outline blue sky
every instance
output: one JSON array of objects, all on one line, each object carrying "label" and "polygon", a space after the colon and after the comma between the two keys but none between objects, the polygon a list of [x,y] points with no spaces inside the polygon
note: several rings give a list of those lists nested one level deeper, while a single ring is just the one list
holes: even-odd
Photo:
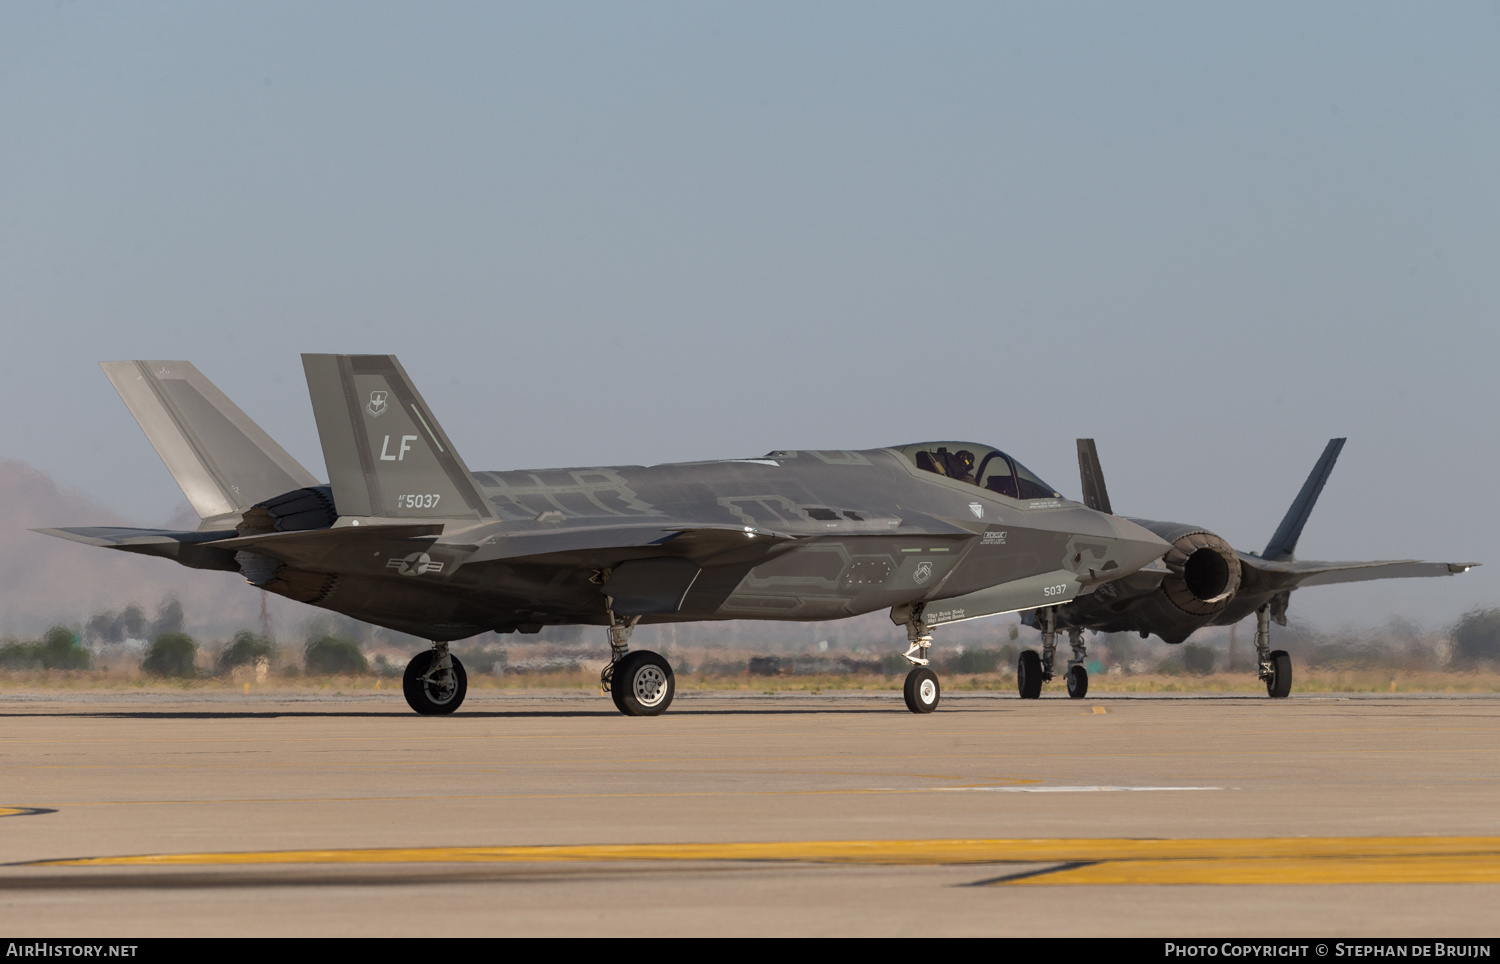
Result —
[{"label": "blue sky", "polygon": [[183,500],[95,364],[115,358],[190,358],[316,473],[322,464],[297,354],[303,351],[398,353],[473,468],[650,462],[756,455],[775,448],[862,448],[939,437],[999,444],[1066,492],[1077,494],[1073,438],[1096,437],[1117,512],[1203,523],[1245,549],[1263,546],[1329,436],[1351,439],[1299,547],[1306,558],[1420,558],[1490,562],[1464,578],[1314,589],[1295,596],[1293,614],[1323,622],[1375,623],[1397,614],[1435,625],[1474,605],[1500,605],[1495,382],[1500,270],[1500,6],[1479,4],[379,4],[8,3],[0,11],[0,457],[23,459],[143,525],[162,522]]}]

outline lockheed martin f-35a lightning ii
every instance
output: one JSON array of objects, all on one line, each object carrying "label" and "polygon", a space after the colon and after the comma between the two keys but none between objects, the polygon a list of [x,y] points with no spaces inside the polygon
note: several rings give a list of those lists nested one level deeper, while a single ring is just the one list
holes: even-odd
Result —
[{"label": "lockheed martin f-35a lightning ii", "polygon": [[88,527],[39,530],[72,541],[168,559],[193,568],[235,571],[263,590],[434,641],[405,668],[404,695],[418,714],[450,714],[464,700],[468,679],[449,642],[487,632],[534,632],[555,624],[605,627],[611,655],[600,682],[625,715],[660,715],[674,698],[674,670],[661,655],[627,646],[639,624],[725,619],[831,620],[884,609],[907,634],[905,702],[913,712],[928,713],[940,703],[940,682],[928,664],[933,628],[949,622],[1065,604],[1153,563],[1169,549],[1168,542],[1135,523],[1071,502],[998,448],[952,440],[861,451],[773,451],[763,457],[675,464],[471,472],[395,357],[386,355],[303,355],[303,361],[329,480],[318,481],[189,363],[178,361],[125,361],[102,367],[202,520],[196,531]]}]

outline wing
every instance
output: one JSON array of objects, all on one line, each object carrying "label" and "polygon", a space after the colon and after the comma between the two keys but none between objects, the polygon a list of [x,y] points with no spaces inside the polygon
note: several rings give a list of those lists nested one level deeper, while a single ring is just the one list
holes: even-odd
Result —
[{"label": "wing", "polygon": [[44,528],[33,531],[83,544],[170,558],[192,566],[199,560],[213,558],[216,568],[233,569],[232,554],[248,550],[294,565],[318,565],[333,551],[393,543],[411,543],[415,547],[432,547],[466,563],[539,561],[553,564],[575,562],[578,567],[605,567],[660,546],[665,552],[645,552],[649,555],[675,555],[703,564],[757,559],[799,539],[791,534],[741,526],[717,525],[677,526],[654,524],[514,532],[496,525],[468,526],[446,533],[444,523],[397,523],[269,533],[241,536],[235,530],[191,531],[113,527]]},{"label": "wing", "polygon": [[[611,610],[625,616],[676,612],[704,567],[712,565],[755,565],[796,540],[792,536],[739,526],[668,528],[658,524],[511,533],[497,523],[463,527],[445,533],[441,524],[392,524],[270,534],[224,539],[215,546],[272,558],[294,569],[379,575],[393,568],[402,571],[418,558],[435,589],[451,581],[462,588],[486,581],[485,566],[555,573],[586,573],[610,601]],[[556,583],[555,574],[543,580]]]}]

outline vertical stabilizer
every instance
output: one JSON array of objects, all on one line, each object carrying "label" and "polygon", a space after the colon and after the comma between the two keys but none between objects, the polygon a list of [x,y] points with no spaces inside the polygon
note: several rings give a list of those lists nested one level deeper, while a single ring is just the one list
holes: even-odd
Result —
[{"label": "vertical stabilizer", "polygon": [[100,363],[104,371],[202,520],[240,513],[256,503],[299,488],[319,485],[317,480],[190,363],[183,361],[121,361]]},{"label": "vertical stabilizer", "polygon": [[424,518],[492,518],[494,514],[455,449],[394,355],[304,355],[303,363],[335,501],[341,515],[399,519]]},{"label": "vertical stabilizer", "polygon": [[1077,444],[1083,501],[1088,508],[1108,514],[1113,514],[1096,448],[1094,439],[1077,439]]},{"label": "vertical stabilizer", "polygon": [[1291,559],[1300,536],[1314,506],[1328,478],[1345,442],[1346,438],[1334,438],[1329,441],[1324,451],[1263,553],[1261,557],[1271,561]]}]

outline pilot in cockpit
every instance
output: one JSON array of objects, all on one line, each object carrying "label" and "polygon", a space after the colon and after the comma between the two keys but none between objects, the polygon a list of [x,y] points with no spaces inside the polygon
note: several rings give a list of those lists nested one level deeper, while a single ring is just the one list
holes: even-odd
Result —
[{"label": "pilot in cockpit", "polygon": [[974,476],[975,456],[970,450],[961,450],[946,455],[947,473],[950,478],[970,484],[976,484]]}]

